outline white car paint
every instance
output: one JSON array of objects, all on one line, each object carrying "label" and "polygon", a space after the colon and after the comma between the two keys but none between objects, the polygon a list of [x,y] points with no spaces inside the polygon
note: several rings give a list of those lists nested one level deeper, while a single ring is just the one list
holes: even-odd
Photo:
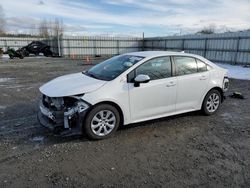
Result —
[{"label": "white car paint", "polygon": [[195,110],[200,104],[200,100],[196,100],[204,96],[207,92],[207,90],[208,83],[210,76],[209,71],[205,72],[180,76],[177,77],[177,84],[178,82],[177,89],[176,110],[177,111],[193,109]]},{"label": "white car paint", "polygon": [[98,80],[87,76],[81,73],[74,73],[76,74],[71,74],[64,76],[59,77],[54,79],[40,87],[40,91],[44,94],[51,97],[59,97],[75,95],[85,93],[92,92],[96,90],[108,82],[102,80]]},{"label": "white car paint", "polygon": [[[92,105],[95,105],[102,102],[112,102],[119,106],[123,115],[124,125],[128,124],[148,120],[177,114],[201,109],[202,102],[207,92],[211,89],[215,87],[223,88],[223,80],[227,75],[227,70],[219,67],[208,60],[200,56],[186,53],[177,52],[155,51],[146,51],[142,52],[127,53],[128,55],[143,56],[145,58],[134,65],[113,80],[109,81],[104,81],[91,78],[80,73],[61,77],[55,79],[41,87],[40,91],[44,94],[50,97],[59,97],[72,95],[83,94],[82,99]],[[158,80],[153,80],[148,83],[142,84],[138,87],[135,87],[133,83],[127,83],[127,74],[145,62],[153,58],[162,56],[186,56],[196,58],[204,62],[212,68],[212,69],[206,72],[192,74],[188,75],[172,77]]]},{"label": "white car paint", "polygon": [[171,78],[168,78],[156,80],[150,82],[146,84],[140,84],[142,85],[138,88],[134,88],[133,84],[129,84],[129,89],[128,87],[130,102],[131,120],[134,121],[147,119],[149,117],[161,115],[163,115],[167,113],[173,113],[175,110],[176,87],[177,81],[176,77]]}]

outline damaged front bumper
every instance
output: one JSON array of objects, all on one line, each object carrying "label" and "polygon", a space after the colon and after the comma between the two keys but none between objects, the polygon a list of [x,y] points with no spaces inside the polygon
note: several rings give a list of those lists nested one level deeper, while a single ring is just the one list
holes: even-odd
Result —
[{"label": "damaged front bumper", "polygon": [[70,105],[65,102],[65,98],[50,98],[46,96],[43,96],[43,99],[40,101],[39,106],[39,110],[37,116],[39,123],[44,127],[45,127],[57,135],[64,136],[82,134],[82,126],[87,112],[90,106],[91,105],[77,97],[70,98],[72,100]]}]

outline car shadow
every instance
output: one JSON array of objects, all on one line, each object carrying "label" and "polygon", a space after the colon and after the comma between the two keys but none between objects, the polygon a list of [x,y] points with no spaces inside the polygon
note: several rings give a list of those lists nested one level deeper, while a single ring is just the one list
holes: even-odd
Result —
[{"label": "car shadow", "polygon": [[[94,142],[98,142],[102,140],[95,140],[89,139],[85,133],[84,134],[84,131],[82,135],[61,136],[54,135],[53,133],[49,132],[46,128],[42,127],[41,126],[40,131],[37,131],[36,135],[44,135],[42,136],[46,137],[46,141],[45,145],[49,145],[66,143],[73,142],[90,142],[88,141]],[[152,125],[152,123],[159,123],[167,121],[173,120],[184,117],[190,117],[203,116],[203,115],[201,111],[196,111],[192,112],[189,112],[187,113],[170,116],[156,119],[152,120],[145,121],[137,123],[134,123],[119,127],[118,132],[120,132],[124,130],[128,130],[139,127],[144,127]]]}]

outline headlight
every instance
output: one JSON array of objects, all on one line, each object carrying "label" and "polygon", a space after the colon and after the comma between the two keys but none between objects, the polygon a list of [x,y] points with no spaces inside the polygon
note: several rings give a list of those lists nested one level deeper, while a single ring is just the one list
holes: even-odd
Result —
[{"label": "headlight", "polygon": [[79,101],[77,104],[78,109],[78,113],[80,113],[86,110],[89,106],[88,104],[82,101]]}]

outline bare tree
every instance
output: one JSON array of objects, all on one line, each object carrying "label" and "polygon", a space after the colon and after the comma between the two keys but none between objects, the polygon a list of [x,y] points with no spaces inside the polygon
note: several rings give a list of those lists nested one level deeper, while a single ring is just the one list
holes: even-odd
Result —
[{"label": "bare tree", "polygon": [[57,18],[53,21],[49,20],[51,21],[44,20],[40,23],[39,30],[39,32],[40,36],[44,37],[55,36],[59,36],[63,34],[64,29],[62,20],[60,20]]},{"label": "bare tree", "polygon": [[63,29],[64,31],[63,25],[63,21],[58,19],[59,18],[55,18],[54,22],[53,22],[52,26],[51,30],[52,28],[52,35],[55,36],[59,36],[63,34]]},{"label": "bare tree", "polygon": [[1,5],[0,6],[0,35],[4,35],[5,33],[5,26],[6,22],[5,21],[5,17],[3,9]]},{"label": "bare tree", "polygon": [[38,34],[37,31],[37,25],[35,23],[31,23],[30,25],[30,29],[29,32],[31,36],[34,36]]},{"label": "bare tree", "polygon": [[49,27],[48,23],[46,19],[45,19],[40,23],[39,30],[39,35],[42,37],[48,37],[49,35]]},{"label": "bare tree", "polygon": [[210,26],[205,27],[200,31],[197,32],[197,34],[211,34],[215,33],[216,27],[216,25],[212,24],[208,25]]}]

